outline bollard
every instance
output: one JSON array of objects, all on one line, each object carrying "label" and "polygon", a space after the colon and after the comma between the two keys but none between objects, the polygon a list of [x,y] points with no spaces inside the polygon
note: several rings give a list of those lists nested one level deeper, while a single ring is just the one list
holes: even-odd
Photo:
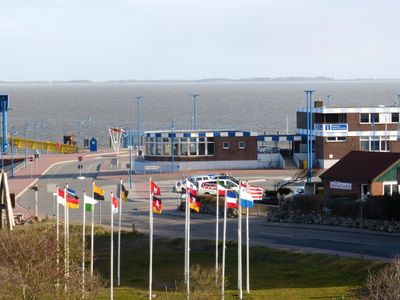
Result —
[{"label": "bollard", "polygon": [[135,224],[133,222],[132,225],[132,231],[135,232],[136,232],[135,228]]}]

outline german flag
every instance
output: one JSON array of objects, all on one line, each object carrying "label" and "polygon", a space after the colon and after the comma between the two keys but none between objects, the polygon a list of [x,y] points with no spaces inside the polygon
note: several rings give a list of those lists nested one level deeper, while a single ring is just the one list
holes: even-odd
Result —
[{"label": "german flag", "polygon": [[74,209],[78,209],[79,207],[79,199],[75,191],[76,190],[70,189],[72,188],[67,188],[66,205],[69,208]]},{"label": "german flag", "polygon": [[163,205],[162,207],[162,202],[160,198],[153,196],[153,200],[152,207],[153,213],[161,214],[162,213]]},{"label": "german flag", "polygon": [[127,201],[127,196],[128,198],[129,191],[127,190],[126,189],[122,183],[121,185],[121,197],[123,201]]},{"label": "german flag", "polygon": [[99,187],[94,183],[93,184],[93,193],[94,199],[99,200],[105,200],[104,194],[105,196],[105,191]]}]

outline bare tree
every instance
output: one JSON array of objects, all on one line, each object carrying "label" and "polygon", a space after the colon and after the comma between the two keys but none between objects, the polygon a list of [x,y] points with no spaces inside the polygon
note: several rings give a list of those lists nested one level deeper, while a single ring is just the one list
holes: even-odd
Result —
[{"label": "bare tree", "polygon": [[374,273],[370,272],[366,282],[366,286],[361,296],[363,299],[376,300],[400,300],[400,258],[394,258],[392,262],[379,271]]},{"label": "bare tree", "polygon": [[[67,279],[65,275],[63,250],[59,252],[60,263],[57,267],[57,247],[54,227],[49,225],[38,225],[19,229],[13,232],[0,232],[0,293],[4,299],[27,299],[52,298],[62,299],[69,298],[76,299],[82,297],[82,274],[80,269],[82,249],[81,237],[77,231],[72,231],[70,237],[70,266]],[[89,299],[95,297],[99,288],[103,286],[100,278],[97,274],[92,278],[88,275],[85,279],[86,285],[84,298]]]}]

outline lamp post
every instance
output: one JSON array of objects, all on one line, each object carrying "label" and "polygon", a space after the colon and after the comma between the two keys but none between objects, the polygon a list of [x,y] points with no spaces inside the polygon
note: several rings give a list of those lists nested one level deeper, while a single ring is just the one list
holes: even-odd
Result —
[{"label": "lamp post", "polygon": [[[369,193],[365,194],[363,194],[360,199],[356,200],[356,204],[357,202],[360,206],[360,225],[361,231],[360,233],[361,243],[363,243],[363,207],[367,201],[367,200]],[[360,250],[360,255],[362,259],[364,258],[363,249],[361,245]]]},{"label": "lamp post", "polygon": [[36,133],[37,133],[37,129],[39,126],[39,121],[35,120],[34,122],[33,120],[33,141],[34,139],[32,147],[33,148],[32,152],[33,151],[36,149],[35,146],[35,142],[37,138]]},{"label": "lamp post", "polygon": [[144,99],[143,98],[142,96],[136,96],[137,104],[137,132],[138,136],[137,137],[138,155],[139,155],[140,151],[140,100]]},{"label": "lamp post", "polygon": [[42,156],[43,154],[43,147],[44,133],[44,129],[47,125],[47,122],[45,121],[40,121],[40,128],[39,126],[40,132],[41,147],[41,151],[40,152]]},{"label": "lamp post", "polygon": [[91,132],[91,117],[89,116],[87,117],[88,127],[88,145],[90,149]]},{"label": "lamp post", "polygon": [[26,142],[27,136],[27,131],[31,130],[30,129],[30,127],[28,123],[25,123],[24,126],[24,141],[25,139],[24,143],[25,147],[24,152],[25,157],[24,164],[26,168],[27,162],[27,140]]},{"label": "lamp post", "polygon": [[312,140],[313,134],[313,117],[312,98],[312,94],[315,92],[312,90],[305,90],[306,98],[306,108],[307,130],[307,182],[311,182],[312,177],[313,159],[313,144]]},{"label": "lamp post", "polygon": [[171,163],[172,173],[174,173],[174,144],[175,134],[174,132],[175,128],[174,121],[172,121],[171,130],[171,134],[172,132],[171,137]]},{"label": "lamp post", "polygon": [[14,149],[13,145],[13,141],[14,137],[17,132],[15,127],[14,125],[11,129],[11,133],[10,131],[11,137],[11,177],[13,177],[14,167],[14,156],[13,151]]},{"label": "lamp post", "polygon": [[193,130],[197,130],[197,123],[196,108],[197,97],[200,96],[198,93],[193,93],[195,94],[189,95],[193,97],[193,113],[192,124],[192,128]]},{"label": "lamp post", "polygon": [[83,121],[79,121],[78,125],[77,138],[77,144],[79,150],[80,147],[80,139],[81,131],[83,123]]}]

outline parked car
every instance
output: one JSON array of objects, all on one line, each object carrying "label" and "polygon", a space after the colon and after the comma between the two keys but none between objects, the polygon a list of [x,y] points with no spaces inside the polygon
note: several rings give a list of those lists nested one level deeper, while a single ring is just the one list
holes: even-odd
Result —
[{"label": "parked car", "polygon": [[174,188],[175,192],[180,193],[185,193],[186,191],[186,180],[188,180],[193,183],[197,185],[199,181],[211,180],[220,179],[228,179],[234,182],[238,185],[239,181],[233,177],[229,175],[221,173],[222,174],[207,174],[190,176],[190,177],[179,180],[175,183],[175,187]]},{"label": "parked car", "polygon": [[[199,181],[198,184],[198,194],[200,195],[204,194],[204,195],[208,194],[212,195],[216,195],[217,187],[217,180],[215,179],[213,180],[207,180]],[[231,189],[235,191],[239,191],[239,185],[230,179],[224,179],[218,178],[219,181],[223,182],[224,185]],[[220,196],[221,196],[225,193],[222,191],[220,191]]]}]

